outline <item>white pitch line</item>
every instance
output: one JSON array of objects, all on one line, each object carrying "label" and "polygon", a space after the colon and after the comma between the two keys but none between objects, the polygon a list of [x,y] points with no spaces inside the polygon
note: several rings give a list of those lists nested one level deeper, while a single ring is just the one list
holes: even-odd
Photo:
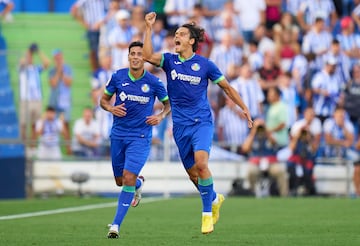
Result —
[{"label": "white pitch line", "polygon": [[[0,216],[0,220],[8,220],[17,219],[40,216],[57,214],[64,213],[82,211],[97,209],[117,206],[117,202],[110,202],[112,203],[107,203],[88,205],[80,206],[76,207],[62,208],[58,209],[50,210],[35,212],[25,213],[12,215]],[[145,198],[140,202],[145,203],[147,203],[155,201],[162,200],[163,199],[155,198]]]}]

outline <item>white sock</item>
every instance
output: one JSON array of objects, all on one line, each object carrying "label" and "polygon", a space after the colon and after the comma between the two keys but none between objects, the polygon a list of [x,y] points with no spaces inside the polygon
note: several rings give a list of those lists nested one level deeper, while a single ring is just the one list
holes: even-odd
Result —
[{"label": "white sock", "polygon": [[212,202],[212,204],[217,204],[219,199],[218,200],[218,195],[216,192],[216,197],[215,198]]},{"label": "white sock", "polygon": [[212,216],[212,212],[202,212],[202,216],[206,216],[207,215],[208,216]]}]

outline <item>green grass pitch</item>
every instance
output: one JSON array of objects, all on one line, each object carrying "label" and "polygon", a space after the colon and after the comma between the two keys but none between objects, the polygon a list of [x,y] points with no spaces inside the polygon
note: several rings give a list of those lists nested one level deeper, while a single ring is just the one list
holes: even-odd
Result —
[{"label": "green grass pitch", "polygon": [[117,200],[108,198],[84,198],[69,197],[65,198],[35,199],[21,201],[0,201],[0,245],[168,245],[172,246],[181,245],[274,245],[360,245],[360,200],[343,198],[289,198],[285,199],[277,198],[260,199],[250,198],[226,198],[221,211],[221,217],[212,234],[202,235],[200,231],[201,215],[201,200],[197,197],[191,197],[152,201],[147,202],[146,197],[137,208],[130,208],[121,229],[119,239],[106,239],[107,224],[111,223],[116,207],[110,207],[16,219],[2,220],[3,216],[26,213],[83,206],[83,205],[109,203]]}]

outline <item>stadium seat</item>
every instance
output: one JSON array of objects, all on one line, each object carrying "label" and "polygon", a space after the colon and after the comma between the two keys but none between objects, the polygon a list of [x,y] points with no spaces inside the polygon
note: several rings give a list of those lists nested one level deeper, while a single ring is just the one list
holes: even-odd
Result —
[{"label": "stadium seat", "polygon": [[16,157],[20,156],[24,156],[25,154],[25,148],[23,144],[0,144],[0,158]]},{"label": "stadium seat", "polygon": [[5,111],[0,109],[0,126],[2,127],[4,126],[17,124],[18,120],[17,121],[17,116],[16,111]]},{"label": "stadium seat", "polygon": [[11,88],[3,88],[5,89],[0,89],[0,107],[7,107],[13,105],[14,105],[14,98],[13,93]]},{"label": "stadium seat", "polygon": [[5,126],[1,126],[0,129],[0,139],[6,140],[7,139],[16,139],[20,137],[20,133],[18,124],[16,122],[16,124]]}]

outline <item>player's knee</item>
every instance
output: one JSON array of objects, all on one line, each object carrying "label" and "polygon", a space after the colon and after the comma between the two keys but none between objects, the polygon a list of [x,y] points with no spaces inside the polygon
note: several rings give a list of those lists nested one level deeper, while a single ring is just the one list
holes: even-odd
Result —
[{"label": "player's knee", "polygon": [[200,176],[205,173],[208,172],[208,166],[205,164],[200,164],[198,165],[197,166],[197,170],[198,176]]}]

